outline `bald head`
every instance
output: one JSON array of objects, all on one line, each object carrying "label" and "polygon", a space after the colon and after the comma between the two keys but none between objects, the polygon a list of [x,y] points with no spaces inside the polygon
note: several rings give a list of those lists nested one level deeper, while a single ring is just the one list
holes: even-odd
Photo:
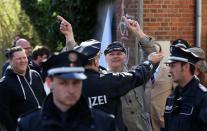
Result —
[{"label": "bald head", "polygon": [[16,41],[16,45],[14,46],[19,46],[23,48],[24,49],[27,56],[29,56],[31,54],[32,48],[29,41],[28,41],[25,39],[21,38]]}]

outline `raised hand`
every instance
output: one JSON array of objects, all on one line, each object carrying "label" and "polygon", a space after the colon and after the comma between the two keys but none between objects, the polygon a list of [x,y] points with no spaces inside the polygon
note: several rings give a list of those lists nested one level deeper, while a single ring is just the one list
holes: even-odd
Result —
[{"label": "raised hand", "polygon": [[148,60],[152,61],[153,64],[155,64],[161,61],[162,60],[164,56],[163,57],[163,53],[159,53],[153,52],[150,54],[149,53]]},{"label": "raised hand", "polygon": [[66,51],[72,49],[77,45],[75,41],[72,27],[70,23],[62,17],[61,16],[57,16],[57,18],[60,22],[60,26],[59,29],[62,34],[64,34],[64,35],[66,39],[66,45],[63,49],[62,51]]},{"label": "raised hand", "polygon": [[66,38],[67,39],[71,41],[75,39],[74,38],[72,27],[70,23],[61,16],[57,16],[57,18],[60,22],[60,27],[59,28],[60,32],[64,34]]},{"label": "raised hand", "polygon": [[124,22],[125,21],[130,32],[134,35],[140,39],[141,38],[145,36],[146,36],[140,26],[138,22],[134,20],[130,19],[127,19],[124,15],[123,18]]}]

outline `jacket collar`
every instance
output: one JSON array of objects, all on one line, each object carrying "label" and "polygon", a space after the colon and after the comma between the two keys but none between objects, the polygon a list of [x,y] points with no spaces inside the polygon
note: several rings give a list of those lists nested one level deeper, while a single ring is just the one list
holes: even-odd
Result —
[{"label": "jacket collar", "polygon": [[191,97],[195,96],[196,93],[195,93],[197,90],[199,82],[194,76],[191,81],[187,82],[189,83],[187,84],[183,87],[176,86],[178,87],[175,89],[175,94],[181,96],[187,96]]},{"label": "jacket collar", "polygon": [[98,74],[100,73],[92,69],[85,69],[85,74]]},{"label": "jacket collar", "polygon": [[50,93],[45,100],[42,110],[41,115],[42,118],[45,119],[47,124],[52,124],[50,123],[61,125],[62,121],[65,120],[67,121],[65,122],[78,122],[75,124],[82,123],[87,123],[92,122],[91,111],[87,104],[85,100],[82,95],[77,104],[75,105],[66,112],[65,113],[61,112],[58,108],[53,102],[53,100],[52,93]]}]

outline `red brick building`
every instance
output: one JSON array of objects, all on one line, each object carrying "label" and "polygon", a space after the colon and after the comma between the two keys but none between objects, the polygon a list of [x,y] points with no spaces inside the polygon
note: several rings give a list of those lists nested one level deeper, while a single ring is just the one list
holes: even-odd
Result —
[{"label": "red brick building", "polygon": [[[143,28],[145,33],[152,36],[159,41],[171,41],[180,38],[186,39],[191,45],[195,46],[196,40],[196,0],[141,0],[115,0],[116,10],[115,8],[117,25],[120,20],[122,11],[123,3],[125,8],[126,13],[132,16],[137,20],[139,13],[139,3],[142,2],[142,9],[143,13],[141,14],[143,17]],[[202,11],[201,20],[201,47],[207,51],[207,0],[202,0],[201,7]],[[134,59],[134,55],[136,51],[133,45],[129,43],[133,41],[131,37],[125,42],[130,49],[130,59],[129,63],[130,65],[135,63]],[[117,40],[122,40],[119,32],[121,31],[117,30]]]}]

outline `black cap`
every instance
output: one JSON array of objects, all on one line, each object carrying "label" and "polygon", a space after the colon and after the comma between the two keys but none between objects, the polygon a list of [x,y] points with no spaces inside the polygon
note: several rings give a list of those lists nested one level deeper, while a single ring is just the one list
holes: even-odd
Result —
[{"label": "black cap", "polygon": [[74,50],[75,50],[80,53],[85,55],[88,59],[89,60],[90,60],[97,56],[100,52],[101,46],[101,42],[98,41],[93,39],[92,39],[85,41],[80,44],[80,45],[75,47]]},{"label": "black cap", "polygon": [[46,71],[47,71],[49,77],[54,76],[59,77],[63,79],[78,79],[82,80],[86,78],[87,77],[83,74],[84,70],[83,66],[85,66],[86,65],[88,61],[86,57],[85,56],[81,54],[76,51],[72,50],[58,54],[55,54],[50,57],[47,61],[43,63],[43,70]]},{"label": "black cap", "polygon": [[199,56],[198,56],[193,53],[188,49],[182,48],[184,47],[174,46],[172,52],[171,50],[171,54],[168,58],[167,62],[164,62],[167,64],[179,61],[184,62],[186,62],[194,65],[194,64],[200,60]]},{"label": "black cap", "polygon": [[171,45],[174,46],[178,46],[186,49],[190,47],[189,43],[185,40],[183,39],[177,39],[173,41]]},{"label": "black cap", "polygon": [[108,45],[104,52],[105,55],[113,51],[120,51],[126,53],[126,49],[124,48],[123,44],[119,43],[121,42],[116,41]]}]

